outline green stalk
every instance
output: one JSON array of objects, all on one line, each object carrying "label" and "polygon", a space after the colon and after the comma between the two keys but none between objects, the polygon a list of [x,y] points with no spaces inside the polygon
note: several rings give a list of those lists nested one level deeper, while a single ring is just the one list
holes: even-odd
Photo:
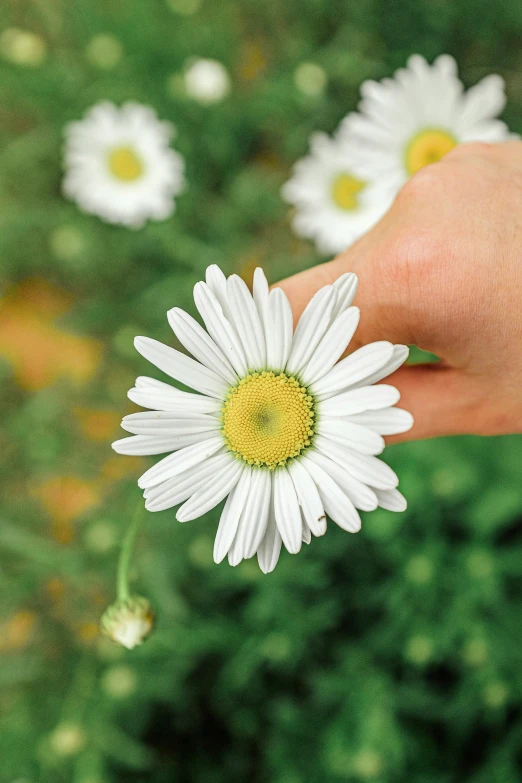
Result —
[{"label": "green stalk", "polygon": [[142,520],[143,510],[141,501],[123,539],[118,565],[117,580],[117,594],[118,600],[126,600],[130,597],[129,580],[129,574],[130,562],[136,537],[138,531]]}]

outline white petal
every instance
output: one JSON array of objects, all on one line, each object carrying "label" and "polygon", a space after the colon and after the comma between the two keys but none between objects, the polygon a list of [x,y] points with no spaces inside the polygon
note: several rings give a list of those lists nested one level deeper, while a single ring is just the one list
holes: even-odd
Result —
[{"label": "white petal", "polygon": [[302,532],[302,542],[308,545],[311,541],[311,531],[306,522],[303,519]]},{"label": "white petal", "polygon": [[359,307],[350,307],[338,315],[328,329],[319,343],[306,367],[301,372],[303,382],[307,385],[315,384],[320,379],[329,372],[348,346],[358,326],[360,315]]},{"label": "white petal", "polygon": [[226,452],[210,458],[192,467],[178,475],[155,486],[145,489],[144,494],[146,501],[145,505],[146,509],[152,512],[161,511],[172,507],[184,501],[208,482],[209,478],[230,463],[230,454]]},{"label": "white petal", "polygon": [[395,387],[384,384],[374,386],[365,386],[344,392],[318,403],[318,412],[322,415],[330,417],[341,417],[348,416],[365,411],[377,410],[395,405],[400,400],[400,393]]},{"label": "white petal", "polygon": [[235,384],[239,378],[232,368],[229,362],[216,343],[200,325],[187,313],[180,308],[172,308],[167,314],[169,323],[176,336],[181,343],[197,360],[220,376],[229,384]]},{"label": "white petal", "polygon": [[214,561],[219,564],[228,552],[235,537],[239,521],[248,496],[250,486],[252,470],[249,466],[245,465],[238,482],[229,495],[221,515],[214,545]]},{"label": "white petal", "polygon": [[353,504],[347,496],[333,479],[315,460],[317,456],[310,451],[307,456],[302,458],[304,465],[316,484],[323,504],[326,512],[337,525],[348,532],[359,532],[361,525],[360,518]]},{"label": "white petal", "polygon": [[229,564],[233,567],[237,566],[242,561],[242,557],[240,556],[240,552],[239,548],[236,549],[233,543],[229,550],[228,555],[228,560]]},{"label": "white petal", "polygon": [[335,288],[330,285],[322,288],[313,296],[300,318],[294,334],[290,355],[286,367],[287,372],[293,374],[299,372],[309,360],[329,325],[332,313],[336,303],[337,296]]},{"label": "white petal", "polygon": [[210,479],[185,502],[178,510],[176,514],[176,519],[180,522],[190,521],[203,515],[220,503],[229,493],[237,483],[244,467],[239,460],[232,458],[230,463],[223,468]]},{"label": "white petal", "polygon": [[379,506],[387,510],[394,512],[401,512],[406,510],[407,506],[407,502],[403,495],[396,489],[387,490],[375,489],[376,494],[379,502]]},{"label": "white petal", "polygon": [[218,450],[224,446],[222,437],[213,437],[191,446],[189,446],[169,455],[145,472],[138,480],[138,486],[143,489],[157,484],[181,473],[191,467],[214,455]]},{"label": "white petal", "polygon": [[287,297],[283,290],[275,287],[270,293],[268,307],[268,317],[265,325],[267,350],[267,368],[275,370],[282,370],[286,366],[292,345],[293,319],[291,307]]},{"label": "white petal", "polygon": [[392,374],[394,372],[405,362],[409,354],[409,348],[405,345],[398,344],[393,346],[393,352],[391,358],[379,369],[363,378],[355,384],[350,384],[350,388],[354,388],[362,385],[367,386],[372,385]]},{"label": "white petal", "polygon": [[490,74],[475,85],[468,89],[462,98],[459,120],[459,129],[462,133],[466,128],[486,119],[493,118],[501,112],[506,102],[505,87],[503,78],[495,74]]},{"label": "white petal", "polygon": [[263,329],[257,308],[245,282],[237,275],[233,275],[227,279],[227,293],[232,318],[244,350],[248,363],[249,369],[264,369],[266,365],[266,348]]},{"label": "white petal", "polygon": [[215,264],[208,267],[207,266],[205,278],[207,286],[215,297],[221,308],[226,318],[229,318],[229,309],[227,296],[226,277],[220,268]]},{"label": "white petal", "polygon": [[343,468],[360,481],[370,486],[382,489],[392,489],[398,486],[398,478],[392,469],[385,463],[375,457],[356,453],[348,448],[343,447],[330,441],[323,436],[317,435],[314,441],[316,448]]},{"label": "white petal", "polygon": [[273,476],[274,507],[277,526],[286,549],[291,553],[299,553],[302,543],[302,527],[301,514],[297,497],[291,477],[286,468],[278,468]]},{"label": "white petal", "polygon": [[134,344],[139,353],[161,370],[182,383],[203,393],[216,398],[222,398],[226,395],[227,386],[224,380],[213,371],[178,351],[155,340],[145,337],[136,337]]},{"label": "white petal", "polygon": [[326,436],[331,440],[343,446],[347,446],[363,454],[376,455],[382,453],[385,447],[384,439],[373,430],[350,421],[337,418],[329,418],[321,416],[317,423],[316,430],[318,433]]},{"label": "white petal", "polygon": [[345,273],[334,282],[333,284],[337,292],[337,301],[332,314],[332,319],[335,318],[351,306],[357,292],[358,284],[358,277],[353,273]]},{"label": "white petal", "polygon": [[292,460],[289,464],[288,469],[294,485],[298,499],[305,521],[315,536],[322,536],[326,531],[327,523],[324,508],[317,488],[312,478],[300,460]]},{"label": "white petal", "polygon": [[261,322],[265,331],[265,340],[266,338],[266,326],[268,315],[269,285],[264,272],[261,267],[257,267],[254,272],[253,279],[253,298],[256,305]]},{"label": "white petal", "polygon": [[211,438],[212,431],[221,429],[221,422],[217,417],[204,414],[187,414],[159,411],[147,411],[128,415],[124,417],[121,423],[122,428],[131,433],[141,435],[180,435],[208,431]]},{"label": "white petal", "polygon": [[271,479],[270,472],[265,469],[253,469],[248,497],[241,516],[234,541],[234,547],[239,549],[242,559],[248,559],[255,554],[264,536],[266,530],[271,494]]},{"label": "white petal", "polygon": [[311,384],[311,392],[321,400],[333,395],[365,378],[379,369],[393,356],[393,345],[386,341],[382,341],[369,344],[357,350],[339,362],[323,377],[315,383]]},{"label": "white petal", "polygon": [[221,349],[238,375],[242,378],[247,372],[247,364],[242,345],[234,328],[224,315],[222,307],[212,290],[203,282],[198,282],[194,289],[194,300],[197,308],[204,322],[208,332]]},{"label": "white petal", "polygon": [[310,458],[317,464],[324,469],[327,474],[337,483],[340,488],[347,496],[356,508],[365,511],[374,511],[378,506],[377,498],[373,489],[369,487],[355,477],[323,451],[317,450],[309,453]]},{"label": "white petal", "polygon": [[143,407],[155,410],[189,413],[205,413],[218,412],[221,408],[222,402],[215,398],[181,391],[170,385],[152,378],[141,376],[136,379],[135,387],[129,390],[128,395],[130,400]]},{"label": "white petal", "polygon": [[258,549],[257,555],[260,568],[265,574],[273,571],[278,561],[280,553],[282,541],[276,522],[273,501],[273,492],[270,505],[267,526],[265,535]]},{"label": "white petal", "polygon": [[414,422],[413,417],[409,412],[400,408],[391,407],[380,410],[362,412],[350,416],[348,420],[368,428],[381,435],[387,436],[402,433],[408,431],[412,428]]},{"label": "white petal", "polygon": [[139,435],[123,438],[112,443],[112,448],[119,454],[138,456],[150,456],[162,454],[175,451],[206,440],[213,434],[206,431],[205,432],[195,433],[191,432],[183,435],[151,436]]}]

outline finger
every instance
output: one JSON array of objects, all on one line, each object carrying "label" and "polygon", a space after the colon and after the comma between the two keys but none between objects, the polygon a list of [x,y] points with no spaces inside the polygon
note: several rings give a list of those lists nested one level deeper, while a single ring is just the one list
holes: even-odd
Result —
[{"label": "finger", "polygon": [[411,307],[407,287],[401,285],[394,247],[397,226],[404,218],[394,206],[388,214],[369,232],[347,250],[332,261],[317,266],[277,283],[288,295],[296,321],[316,290],[333,282],[345,272],[355,272],[359,280],[359,286],[354,302],[361,310],[361,319],[358,331],[350,349],[375,340],[389,340],[395,343],[415,343],[416,325],[419,319],[418,303]]},{"label": "finger", "polygon": [[522,141],[517,139],[512,139],[505,142],[471,142],[460,144],[455,147],[448,153],[444,157],[441,162],[445,165],[459,160],[463,160],[469,158],[478,158],[489,159],[493,161],[503,162],[518,166],[522,165]]},{"label": "finger", "polygon": [[425,364],[421,365],[403,367],[383,381],[397,387],[402,395],[399,406],[411,412],[414,418],[414,425],[410,431],[386,439],[389,443],[442,436],[462,434],[478,434],[481,417],[477,414],[481,404],[480,390],[474,388],[473,382],[458,370],[439,364]]}]

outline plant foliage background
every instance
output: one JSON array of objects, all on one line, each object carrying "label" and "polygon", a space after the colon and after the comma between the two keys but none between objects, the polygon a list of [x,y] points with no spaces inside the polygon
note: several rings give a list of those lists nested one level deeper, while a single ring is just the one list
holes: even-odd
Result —
[{"label": "plant foliage background", "polygon": [[[10,783],[198,782],[369,783],[515,783],[522,778],[522,623],[521,438],[450,439],[395,446],[386,455],[399,474],[410,509],[400,516],[380,510],[365,517],[361,534],[350,537],[334,526],[297,557],[283,555],[275,572],[266,578],[254,563],[213,565],[211,553],[217,515],[181,526],[171,511],[147,515],[135,559],[135,586],[157,608],[157,629],[149,641],[131,654],[98,637],[100,611],[113,599],[118,543],[141,498],[134,484],[147,460],[114,455],[108,446],[128,405],[125,392],[146,366],[131,345],[136,333],[173,343],[164,312],[175,304],[194,312],[190,290],[210,262],[249,278],[255,265],[264,265],[271,282],[322,260],[309,243],[293,238],[279,190],[314,129],[330,131],[356,104],[360,81],[390,75],[413,52],[456,55],[467,86],[493,70],[505,76],[510,102],[504,116],[514,131],[522,131],[522,14],[518,0],[495,4],[488,1],[310,0],[5,0],[0,7],[0,356],[1,402],[0,465],[2,504],[0,532],[0,780]],[[186,158],[188,186],[172,218],[134,233],[83,215],[60,195],[62,127],[100,99],[146,102],[178,127],[175,145]],[[218,58],[231,71],[232,92],[222,103],[205,108],[184,95],[182,74],[186,59],[197,55]],[[324,89],[307,96],[296,85],[295,71],[304,61],[319,64],[328,76]],[[23,52],[13,52],[12,27],[37,35]]]}]

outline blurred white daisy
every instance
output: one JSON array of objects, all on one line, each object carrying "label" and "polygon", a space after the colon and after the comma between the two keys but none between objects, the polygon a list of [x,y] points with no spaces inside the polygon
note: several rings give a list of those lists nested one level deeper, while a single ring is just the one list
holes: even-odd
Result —
[{"label": "blurred white daisy", "polygon": [[326,514],[343,529],[354,533],[362,526],[357,509],[369,511],[379,506],[396,512],[406,509],[406,501],[397,489],[398,479],[394,472],[375,456],[384,450],[383,436],[408,430],[412,424],[411,414],[395,407],[400,393],[389,384],[372,385],[396,370],[406,359],[409,348],[384,341],[371,343],[338,362],[357,327],[360,310],[351,306],[358,284],[354,274],[346,274],[314,295],[293,331],[290,304],[282,289],[270,290],[261,268],[255,271],[253,296],[238,275],[226,278],[216,265],[207,269],[206,281],[196,284],[193,298],[207,330],[179,307],[169,311],[168,320],[177,338],[194,358],[147,337],[136,337],[135,348],[164,373],[198,392],[189,394],[153,378],[139,377],[128,398],[149,410],[125,416],[121,426],[134,436],[114,442],[113,449],[125,455],[154,455],[171,452],[138,479],[150,511],[161,511],[180,504],[176,516],[182,523],[199,517],[226,499],[215,541],[214,560],[219,563],[226,555],[233,566],[257,553],[260,566],[265,573],[276,567],[282,542],[290,553],[298,553],[303,542],[326,532]]},{"label": "blurred white daisy", "polygon": [[388,209],[391,200],[378,185],[370,185],[355,175],[353,168],[355,147],[325,133],[314,133],[310,141],[311,153],[297,162],[294,167],[293,175],[282,188],[283,199],[295,206],[295,213],[292,220],[292,227],[297,235],[313,239],[319,251],[328,254],[341,252],[376,223]]},{"label": "blurred white daisy", "polygon": [[385,184],[394,192],[412,175],[428,164],[437,162],[459,143],[474,141],[499,142],[511,136],[505,123],[496,118],[506,103],[503,79],[497,75],[489,75],[464,93],[464,86],[457,76],[457,64],[450,55],[439,56],[431,66],[419,54],[409,58],[406,68],[397,70],[393,78],[386,78],[379,82],[367,81],[361,85],[362,98],[358,113],[349,114],[341,124],[339,134],[347,145],[357,145],[357,171],[360,176]]},{"label": "blurred white daisy", "polygon": [[184,161],[180,154],[168,147],[175,130],[171,124],[159,120],[152,108],[134,103],[126,103],[120,108],[109,102],[101,102],[90,109],[82,120],[68,124],[65,129],[66,139],[64,157],[66,171],[63,183],[64,193],[78,204],[83,211],[99,216],[108,222],[135,228],[141,228],[147,220],[163,220],[171,215],[175,208],[174,196],[178,194],[184,185]]},{"label": "blurred white daisy", "polygon": [[202,104],[207,105],[217,103],[224,99],[230,91],[231,85],[229,73],[223,64],[216,60],[199,58],[189,60],[184,75],[184,84],[187,95]]}]

